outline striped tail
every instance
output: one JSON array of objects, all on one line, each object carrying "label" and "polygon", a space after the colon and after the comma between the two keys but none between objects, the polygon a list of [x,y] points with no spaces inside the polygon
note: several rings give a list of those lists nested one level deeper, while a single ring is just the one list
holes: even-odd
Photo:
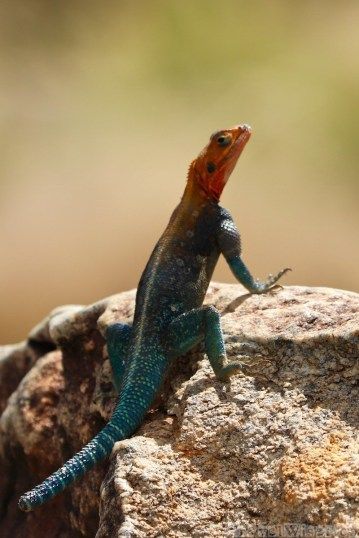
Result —
[{"label": "striped tail", "polygon": [[20,509],[24,511],[30,511],[36,507],[41,505],[65,489],[70,484],[82,476],[99,462],[109,455],[116,441],[126,438],[128,428],[122,429],[116,424],[114,417],[84,448],[62,466],[59,470],[54,473],[43,482],[21,497],[18,504]]}]

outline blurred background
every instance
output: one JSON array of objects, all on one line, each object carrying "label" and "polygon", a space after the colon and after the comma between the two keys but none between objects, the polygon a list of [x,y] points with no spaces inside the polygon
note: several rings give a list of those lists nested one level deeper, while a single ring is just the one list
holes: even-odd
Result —
[{"label": "blurred background", "polygon": [[[24,338],[31,327],[58,304],[87,303],[135,286],[153,247],[183,191],[188,166],[214,130],[242,122],[250,123],[254,133],[224,192],[221,203],[230,210],[242,233],[244,259],[256,276],[263,277],[289,264],[294,270],[282,283],[342,288],[359,291],[358,206],[359,187],[358,179],[359,1],[318,0],[314,2],[211,0],[76,1],[2,0],[0,8],[0,107],[1,139],[0,182],[0,343],[8,343]],[[215,273],[216,281],[235,281],[222,260]]]}]

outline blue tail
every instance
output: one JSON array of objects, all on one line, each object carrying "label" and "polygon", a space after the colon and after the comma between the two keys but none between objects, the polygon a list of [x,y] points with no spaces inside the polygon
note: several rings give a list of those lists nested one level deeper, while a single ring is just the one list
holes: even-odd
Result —
[{"label": "blue tail", "polygon": [[29,511],[41,505],[62,491],[73,482],[82,476],[99,462],[109,456],[116,441],[128,438],[138,427],[152,402],[159,387],[168,361],[164,355],[152,353],[147,361],[140,359],[130,366],[125,377],[120,397],[109,423],[79,452],[43,482],[30,491],[24,494],[19,500],[19,508],[24,511]]},{"label": "blue tail", "polygon": [[36,507],[41,505],[62,491],[70,484],[82,476],[99,462],[110,454],[115,442],[125,438],[127,432],[116,425],[115,421],[111,420],[82,450],[64,464],[59,470],[54,473],[43,482],[30,491],[21,496],[18,504],[20,509],[24,511],[30,511]]}]

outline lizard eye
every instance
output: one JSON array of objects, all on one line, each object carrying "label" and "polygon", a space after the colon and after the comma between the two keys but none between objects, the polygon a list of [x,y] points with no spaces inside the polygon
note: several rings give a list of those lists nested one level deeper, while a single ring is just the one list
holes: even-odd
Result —
[{"label": "lizard eye", "polygon": [[217,142],[221,147],[225,147],[229,145],[231,142],[231,137],[227,135],[228,136],[222,135],[217,138]]}]

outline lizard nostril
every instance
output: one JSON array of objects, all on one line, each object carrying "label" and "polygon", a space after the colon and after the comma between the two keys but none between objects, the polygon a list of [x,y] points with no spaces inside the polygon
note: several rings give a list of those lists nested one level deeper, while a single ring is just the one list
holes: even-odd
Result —
[{"label": "lizard nostril", "polygon": [[247,124],[242,124],[244,125],[239,125],[238,128],[239,129],[243,132],[247,132],[250,133],[251,131],[251,127]]}]

